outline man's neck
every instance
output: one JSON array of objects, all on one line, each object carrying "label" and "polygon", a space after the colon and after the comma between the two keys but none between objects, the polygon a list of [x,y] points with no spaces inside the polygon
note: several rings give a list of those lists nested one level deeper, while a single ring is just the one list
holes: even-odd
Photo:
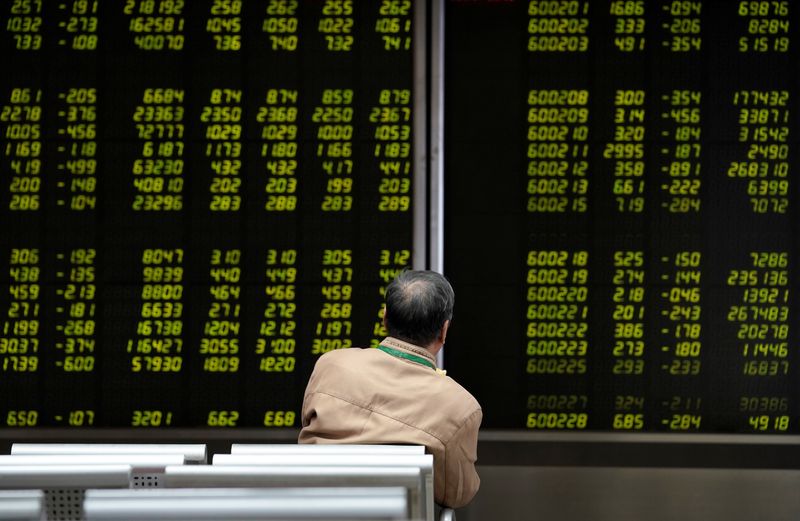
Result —
[{"label": "man's neck", "polygon": [[428,344],[430,345],[424,347],[425,350],[429,352],[432,356],[436,357],[436,356],[443,346],[443,343],[439,342],[435,342],[431,344]]}]

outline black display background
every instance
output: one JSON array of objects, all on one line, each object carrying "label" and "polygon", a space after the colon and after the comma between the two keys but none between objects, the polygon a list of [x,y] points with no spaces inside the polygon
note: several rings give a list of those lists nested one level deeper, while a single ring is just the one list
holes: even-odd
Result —
[{"label": "black display background", "polygon": [[[643,430],[667,430],[673,397],[702,398],[702,406],[691,413],[702,416],[701,432],[753,432],[748,416],[777,413],[739,411],[741,396],[779,396],[788,400],[789,432],[798,432],[796,345],[796,310],[790,307],[788,348],[789,375],[771,378],[742,376],[741,340],[736,339],[737,324],[725,320],[730,307],[741,299],[742,289],[725,285],[730,270],[750,268],[750,251],[789,252],[789,294],[795,293],[797,187],[790,172],[789,211],[785,214],[752,214],[745,190],[745,181],[726,177],[729,162],[743,159],[748,145],[736,142],[738,110],[731,101],[737,90],[789,90],[789,160],[791,165],[798,133],[795,109],[799,78],[790,72],[797,60],[797,46],[793,43],[788,53],[739,53],[737,47],[740,36],[747,36],[747,22],[736,13],[741,2],[690,2],[702,6],[702,51],[673,54],[660,45],[667,35],[669,1],[646,2],[645,51],[624,54],[613,46],[612,2],[579,2],[590,5],[587,53],[528,53],[528,1],[446,1],[445,6],[445,272],[456,288],[457,302],[445,359],[449,372],[482,402],[485,428],[525,429],[529,394],[586,395],[587,407],[576,411],[588,414],[587,430],[612,430],[615,410],[614,397],[630,395],[644,398]],[[585,250],[589,253],[588,372],[582,376],[526,375],[526,255],[529,250]],[[527,94],[530,89],[585,89],[589,91],[589,209],[585,214],[526,213]],[[665,124],[658,116],[665,109],[659,98],[675,88],[702,91],[701,213],[672,215],[660,207],[666,196],[658,187],[665,178],[656,174],[666,161],[658,152],[663,144],[657,137]],[[666,305],[658,295],[664,286],[659,277],[668,272],[658,259],[684,251],[702,251],[702,336],[701,373],[696,376],[673,376],[659,368],[668,358],[657,349],[662,340],[656,332],[666,324],[659,315]],[[611,190],[614,166],[602,156],[603,145],[613,140],[613,98],[615,89],[646,90],[645,209],[640,215],[617,212]],[[612,272],[614,250],[643,250],[646,277],[644,375],[613,376]],[[792,23],[788,36],[796,41],[796,26]],[[538,2],[542,4],[569,4],[573,2]],[[797,11],[790,5],[790,20]]]},{"label": "black display background", "polygon": [[[0,310],[9,309],[9,253],[12,248],[39,248],[40,288],[39,370],[32,373],[3,372],[0,377],[0,426],[18,411],[37,411],[37,426],[66,426],[70,411],[94,411],[94,426],[130,427],[132,410],[172,411],[172,426],[205,426],[210,410],[239,411],[238,427],[262,426],[265,411],[299,411],[303,389],[316,357],[309,354],[322,303],[322,255],[324,249],[353,249],[352,345],[367,346],[378,337],[373,330],[381,304],[380,250],[412,250],[411,212],[378,212],[380,169],[373,153],[375,125],[368,117],[382,89],[412,89],[411,50],[385,52],[381,35],[374,30],[381,3],[352,1],[355,43],[350,53],[329,52],[317,26],[327,1],[299,1],[299,46],[296,52],[273,51],[261,26],[269,1],[242,1],[242,50],[233,53],[214,50],[213,36],[204,28],[212,6],[211,0],[183,2],[184,48],[180,51],[143,51],[134,47],[123,2],[98,2],[98,50],[77,52],[57,44],[65,35],[58,25],[68,17],[57,2],[43,1],[42,49],[34,51],[17,51],[11,33],[0,34],[4,73],[0,79],[1,104],[7,104],[12,88],[42,89],[42,202],[39,211],[10,212],[8,187],[0,191]],[[130,207],[134,196],[132,164],[142,153],[132,116],[145,88],[184,88],[184,209],[178,212],[135,212]],[[135,337],[141,307],[142,251],[146,248],[183,248],[183,369],[176,374],[131,373],[127,340]],[[65,373],[52,362],[64,355],[55,349],[56,326],[66,320],[54,309],[63,303],[57,292],[67,283],[55,275],[65,267],[56,257],[74,248],[96,248],[96,369],[88,373]],[[60,119],[55,116],[61,105],[58,94],[77,87],[97,88],[97,210],[73,213],[56,204],[65,195],[56,185],[69,177],[54,166],[65,158],[58,153]],[[298,210],[281,213],[264,211],[265,159],[259,156],[261,124],[254,119],[268,89],[298,89]],[[242,249],[240,371],[228,374],[203,372],[197,346],[210,305],[209,276],[211,250]],[[310,119],[324,89],[349,88],[354,89],[354,206],[349,213],[327,213],[320,210],[326,179],[316,152],[316,126]],[[242,208],[236,212],[209,212],[211,170],[205,152],[205,126],[199,118],[213,88],[242,89]],[[255,342],[268,298],[264,293],[267,250],[292,248],[298,250],[296,293],[296,370],[288,374],[259,372]],[[7,179],[9,158],[0,153],[0,172]],[[3,26],[10,15],[10,2],[0,15]]]}]

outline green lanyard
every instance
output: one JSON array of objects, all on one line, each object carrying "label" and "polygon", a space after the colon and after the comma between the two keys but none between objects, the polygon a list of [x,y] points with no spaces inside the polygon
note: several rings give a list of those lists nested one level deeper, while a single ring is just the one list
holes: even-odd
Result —
[{"label": "green lanyard", "polygon": [[405,359],[416,362],[436,370],[436,366],[431,362],[423,357],[411,354],[395,349],[383,345],[379,345],[377,349],[378,349],[392,356],[399,358]]}]

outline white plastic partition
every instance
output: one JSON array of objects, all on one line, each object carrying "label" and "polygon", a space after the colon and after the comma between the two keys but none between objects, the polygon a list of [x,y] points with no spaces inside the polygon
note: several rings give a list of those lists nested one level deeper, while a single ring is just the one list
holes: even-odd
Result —
[{"label": "white plastic partition", "polygon": [[425,454],[425,447],[420,445],[377,445],[355,444],[239,444],[232,444],[230,454],[361,454],[406,455],[415,455]]},{"label": "white plastic partition", "polygon": [[290,466],[314,466],[347,467],[357,466],[372,467],[415,467],[421,470],[425,484],[424,491],[424,499],[426,506],[426,519],[432,520],[434,515],[433,502],[433,456],[428,454],[420,455],[360,455],[356,454],[340,455],[323,454],[315,455],[304,454],[292,455],[218,454],[213,457],[213,465],[236,465],[240,466],[255,465]]},{"label": "white plastic partition", "polygon": [[198,464],[204,464],[207,460],[207,449],[205,444],[104,444],[100,443],[94,444],[70,443],[13,443],[11,450],[11,455],[139,455],[179,455],[183,456],[185,463]]},{"label": "white plastic partition", "polygon": [[163,483],[165,488],[264,487],[401,487],[407,490],[409,517],[413,519],[423,519],[426,514],[425,490],[424,476],[418,467],[362,467],[300,466],[218,466],[188,466],[166,467]]},{"label": "white plastic partition", "polygon": [[72,455],[39,455],[8,455],[0,456],[0,468],[7,465],[18,466],[59,465],[129,465],[132,469],[132,486],[138,488],[146,488],[159,487],[161,478],[166,467],[172,465],[184,465],[184,456],[177,454],[100,454]]},{"label": "white plastic partition", "polygon": [[43,491],[37,490],[20,490],[18,491],[0,491],[0,521],[39,521],[43,519],[44,505],[44,495]]},{"label": "white plastic partition", "polygon": [[6,465],[0,466],[0,489],[8,490],[25,489],[39,489],[44,491],[46,517],[47,521],[81,521],[83,517],[82,507],[85,490],[89,488],[115,488],[128,489],[133,484],[133,473],[130,465],[63,465],[28,465],[24,466]]},{"label": "white plastic partition", "polygon": [[433,456],[426,454],[412,455],[380,454],[215,454],[212,461],[214,465],[286,465],[363,466],[415,466],[432,473],[433,463]]},{"label": "white plastic partition", "polygon": [[32,466],[2,465],[0,469],[0,489],[4,490],[27,489],[52,489],[69,488],[76,489],[99,488],[130,488],[132,481],[132,469],[130,465],[38,465]]},{"label": "white plastic partition", "polygon": [[113,454],[102,455],[97,454],[90,454],[86,455],[0,455],[0,466],[8,465],[17,466],[60,465],[130,465],[135,471],[139,469],[163,469],[169,465],[179,465],[184,463],[184,457],[180,455],[146,454],[117,455]]},{"label": "white plastic partition", "polygon": [[156,489],[122,491],[96,490],[87,491],[84,509],[87,521],[152,521],[156,520],[187,521],[233,521],[279,519],[382,519],[391,520],[407,518],[405,490],[401,488],[352,488],[323,489],[303,488],[297,489]]}]

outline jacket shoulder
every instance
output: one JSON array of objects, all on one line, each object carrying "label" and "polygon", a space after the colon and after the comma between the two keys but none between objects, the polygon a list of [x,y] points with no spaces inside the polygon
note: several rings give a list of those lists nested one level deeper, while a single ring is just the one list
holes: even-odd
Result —
[{"label": "jacket shoulder", "polygon": [[482,411],[480,404],[475,397],[460,384],[450,377],[446,376],[440,379],[439,388],[433,393],[444,407],[444,410],[449,410],[452,417],[456,422],[461,423],[466,422],[477,413]]}]

